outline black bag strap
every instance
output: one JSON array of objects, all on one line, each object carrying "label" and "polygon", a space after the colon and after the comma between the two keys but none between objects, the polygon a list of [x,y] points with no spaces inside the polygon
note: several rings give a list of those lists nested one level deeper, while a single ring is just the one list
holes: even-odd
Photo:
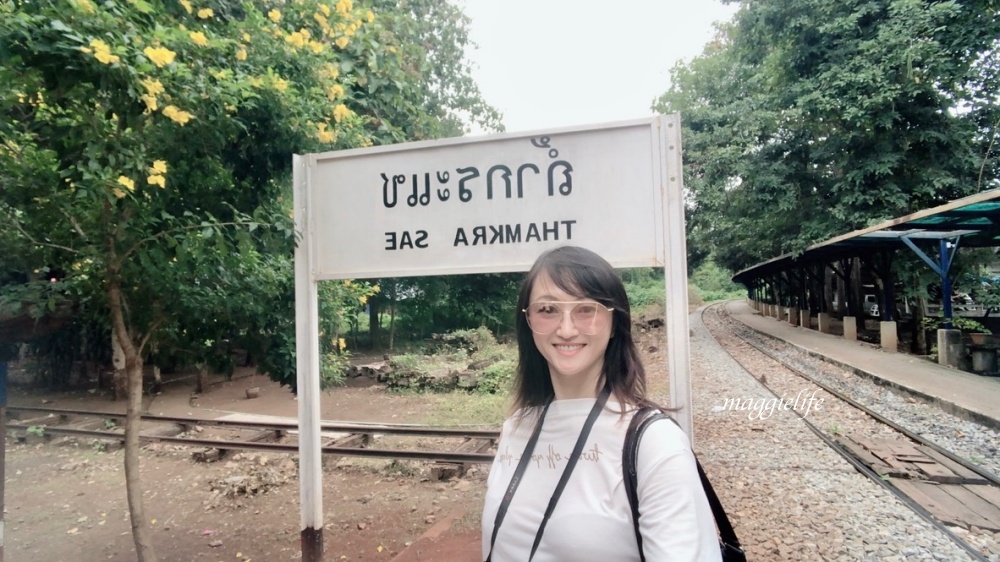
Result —
[{"label": "black bag strap", "polygon": [[[635,413],[626,434],[623,447],[623,474],[626,491],[632,514],[634,531],[642,562],[645,562],[639,523],[640,514],[637,487],[637,460],[638,448],[642,435],[651,423],[663,419],[677,422],[664,413],[647,408],[642,408]],[[699,477],[712,511],[720,536],[720,545],[724,561],[729,562],[745,561],[745,556],[737,536],[728,518],[722,505],[700,463],[695,456]]]},{"label": "black bag strap", "polygon": [[[581,454],[587,438],[601,411],[604,407],[610,395],[610,389],[605,386],[590,412],[579,435],[573,451],[551,497],[536,534],[529,558],[529,562],[535,554],[548,521],[569,478]],[[539,436],[545,415],[551,401],[544,408],[533,432],[527,443],[501,503],[498,509],[490,542],[490,550],[485,562],[492,562],[492,552],[500,526],[505,516],[512,498],[520,483]]]}]

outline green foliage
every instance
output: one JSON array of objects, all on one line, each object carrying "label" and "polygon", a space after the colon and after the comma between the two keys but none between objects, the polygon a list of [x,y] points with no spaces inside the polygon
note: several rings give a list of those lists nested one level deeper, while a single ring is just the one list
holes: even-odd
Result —
[{"label": "green foliage", "polygon": [[[989,334],[992,332],[979,322],[970,318],[962,317],[953,317],[951,320],[952,327],[967,333],[982,333]],[[925,316],[921,322],[921,327],[925,330],[936,330],[943,327],[944,319],[938,316]]]},{"label": "green foliage", "polygon": [[662,316],[665,309],[666,293],[663,269],[655,268],[635,268],[620,271],[634,319],[643,316]]},{"label": "green foliage", "polygon": [[720,267],[712,260],[702,262],[695,270],[689,279],[689,284],[695,287],[702,299],[707,302],[740,298],[746,296],[746,291],[744,287],[731,281],[732,272]]},{"label": "green foliage", "polygon": [[43,437],[45,434],[45,426],[39,425],[33,425],[26,428],[26,433],[33,436],[39,437]]},{"label": "green foliage", "polygon": [[719,265],[735,271],[784,253],[795,252],[831,236],[995,186],[998,173],[995,142],[1000,124],[1000,108],[995,100],[1000,88],[1000,50],[996,50],[1000,29],[995,0],[925,3],[908,0],[777,0],[761,3],[744,0],[733,22],[722,27],[700,57],[672,69],[672,86],[653,107],[660,112],[680,111],[683,116],[685,184],[689,191],[688,242],[697,259],[709,253]]},{"label": "green foliage", "polygon": [[513,382],[516,370],[516,362],[509,360],[502,360],[490,365],[483,370],[479,377],[476,392],[488,394],[507,393],[510,389]]},{"label": "green foliage", "polygon": [[339,352],[330,351],[321,355],[320,376],[320,387],[326,389],[343,384],[346,377],[346,372],[350,365],[350,353],[345,351]]},{"label": "green foliage", "polygon": [[478,362],[489,363],[479,374],[476,392],[490,394],[507,391],[513,379],[516,357],[516,350],[513,346],[499,343],[490,331],[485,326],[476,329],[458,330],[444,335],[444,344],[434,342],[433,353],[407,353],[393,356],[391,363],[393,371],[389,376],[390,385],[405,387],[412,373],[424,374],[442,370],[458,372],[466,370],[470,364]]},{"label": "green foliage", "polygon": [[[247,347],[270,377],[295,386],[293,282],[290,256],[295,242],[289,187],[291,154],[360,147],[460,133],[469,119],[491,130],[499,127],[499,114],[481,100],[465,56],[468,20],[446,0],[333,2],[314,0],[276,4],[254,0],[211,3],[211,9],[186,3],[119,2],[88,0],[26,2],[9,0],[0,4],[0,160],[0,236],[8,268],[0,276],[0,318],[16,314],[47,315],[64,304],[89,321],[100,322],[105,346],[113,316],[127,329],[128,355],[157,362],[215,362],[224,370],[232,347]],[[323,291],[324,351],[331,349],[367,286],[336,288]],[[39,282],[46,266],[63,272],[52,286]]]}]

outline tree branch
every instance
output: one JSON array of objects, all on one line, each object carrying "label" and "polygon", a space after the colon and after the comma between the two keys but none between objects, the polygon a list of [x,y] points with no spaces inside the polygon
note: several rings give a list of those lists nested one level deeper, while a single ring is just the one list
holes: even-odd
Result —
[{"label": "tree branch", "polygon": [[66,246],[40,241],[35,238],[24,229],[17,217],[9,212],[5,213],[18,232],[32,243],[36,245],[62,250],[75,254],[80,254],[79,250]]},{"label": "tree branch", "polygon": [[171,234],[187,231],[201,229],[208,227],[245,226],[249,226],[253,225],[264,226],[263,224],[255,221],[239,222],[241,221],[235,221],[231,222],[217,223],[209,225],[192,225],[166,230],[138,241],[122,254],[123,260],[136,251],[139,247],[145,243],[150,242]]}]

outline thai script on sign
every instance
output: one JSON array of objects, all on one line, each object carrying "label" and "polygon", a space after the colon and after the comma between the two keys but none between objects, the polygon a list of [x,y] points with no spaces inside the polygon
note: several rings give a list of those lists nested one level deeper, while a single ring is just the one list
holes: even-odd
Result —
[{"label": "thai script on sign", "polygon": [[[473,199],[475,191],[482,191],[484,181],[487,200],[493,200],[495,194],[499,198],[501,188],[505,199],[524,198],[527,174],[542,175],[542,169],[534,163],[523,163],[515,169],[502,163],[490,167],[483,176],[480,169],[474,166],[459,167],[455,169],[457,184],[456,198],[463,203],[469,202]],[[391,174],[381,172],[383,204],[385,208],[394,208],[403,200],[408,207],[427,206],[436,198],[439,202],[445,202],[452,198],[451,183],[452,173],[448,170],[431,172]],[[559,151],[552,147],[550,137],[531,138],[531,144],[537,148],[548,149],[547,156],[554,161],[549,163],[545,174],[548,197],[557,195],[569,196],[573,190],[572,164],[564,159],[558,159]]]}]

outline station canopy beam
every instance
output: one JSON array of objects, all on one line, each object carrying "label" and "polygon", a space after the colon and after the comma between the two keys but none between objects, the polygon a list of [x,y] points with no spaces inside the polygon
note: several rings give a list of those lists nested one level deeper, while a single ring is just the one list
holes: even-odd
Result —
[{"label": "station canopy beam", "polygon": [[[890,251],[905,247],[911,250],[941,278],[943,313],[948,327],[952,316],[950,267],[960,245],[971,248],[1000,246],[1000,190],[991,190],[967,197],[835,237],[812,246],[797,254],[785,254],[743,270],[734,275],[733,280],[749,287],[760,281],[817,264],[831,264],[839,260],[871,255],[875,252]],[[930,255],[936,250],[937,258]]]}]

